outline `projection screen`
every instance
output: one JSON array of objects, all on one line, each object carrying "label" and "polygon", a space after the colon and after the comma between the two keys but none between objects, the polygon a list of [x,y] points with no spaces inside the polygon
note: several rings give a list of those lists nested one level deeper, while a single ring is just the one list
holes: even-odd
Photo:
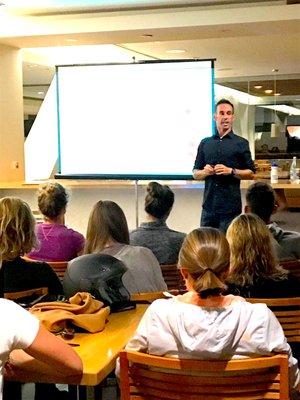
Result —
[{"label": "projection screen", "polygon": [[170,60],[155,62],[144,62],[128,64],[77,65],[57,67],[58,142],[59,154],[59,176],[67,178],[144,179],[190,179],[198,145],[201,139],[212,134],[213,90],[214,79],[213,68],[213,60]]}]

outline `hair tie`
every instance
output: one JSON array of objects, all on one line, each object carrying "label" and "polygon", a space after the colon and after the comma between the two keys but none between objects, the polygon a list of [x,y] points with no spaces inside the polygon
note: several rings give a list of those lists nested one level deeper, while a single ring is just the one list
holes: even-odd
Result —
[{"label": "hair tie", "polygon": [[203,272],[202,275],[200,275],[198,279],[203,277],[206,273],[206,272],[210,271],[211,273],[215,274],[214,270],[210,268],[206,268]]}]

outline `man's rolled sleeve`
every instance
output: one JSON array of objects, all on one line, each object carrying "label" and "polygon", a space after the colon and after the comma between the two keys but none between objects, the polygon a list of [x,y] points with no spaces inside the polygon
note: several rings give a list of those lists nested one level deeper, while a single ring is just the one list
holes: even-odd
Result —
[{"label": "man's rolled sleeve", "polygon": [[204,145],[203,141],[201,141],[198,147],[197,155],[195,161],[194,165],[193,170],[199,170],[203,169],[206,164],[205,162],[205,158],[203,149]]}]

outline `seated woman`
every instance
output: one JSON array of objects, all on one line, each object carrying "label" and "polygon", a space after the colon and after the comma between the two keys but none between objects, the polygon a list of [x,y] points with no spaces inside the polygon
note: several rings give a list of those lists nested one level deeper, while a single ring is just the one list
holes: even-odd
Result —
[{"label": "seated woman", "polygon": [[0,259],[2,263],[3,282],[2,283],[4,292],[13,292],[42,287],[47,287],[50,294],[63,294],[63,289],[58,277],[49,265],[43,262],[29,262],[20,257],[27,253],[36,246],[35,225],[35,220],[27,203],[18,198],[10,197],[0,198]]},{"label": "seated woman", "polygon": [[[2,400],[3,374],[7,378],[14,378],[14,380],[33,382],[41,379],[45,382],[51,378],[55,381],[61,381],[63,377],[72,383],[79,383],[81,378],[82,370],[82,362],[76,352],[61,339],[49,332],[39,324],[39,321],[27,311],[11,301],[0,298],[0,311],[2,322],[0,341],[0,400]],[[14,352],[10,355],[11,351],[22,348],[25,352]]]},{"label": "seated woman", "polygon": [[300,283],[298,279],[291,275],[279,266],[275,256],[275,250],[272,235],[263,221],[255,215],[251,214],[242,214],[235,218],[231,223],[226,234],[230,247],[231,254],[230,265],[230,273],[227,280],[229,293],[233,293],[246,297],[268,298],[289,297],[300,297]]},{"label": "seated woman", "polygon": [[148,248],[154,253],[160,264],[172,264],[177,263],[179,251],[186,235],[184,233],[172,230],[167,226],[166,221],[172,209],[174,201],[174,192],[166,185],[161,185],[156,182],[150,182],[147,187],[147,194],[145,200],[145,209],[147,221],[143,223],[136,229],[130,232],[130,244],[143,246]]},{"label": "seated woman", "polygon": [[66,208],[68,201],[68,196],[64,187],[58,183],[48,183],[39,189],[38,198],[38,205],[39,209],[43,215],[44,219],[43,223],[37,224],[36,228],[36,232],[39,243],[39,245],[37,249],[30,252],[29,257],[36,260],[47,261],[68,261],[76,257],[82,253],[84,245],[84,236],[65,225],[65,218]]},{"label": "seated woman", "polygon": [[247,356],[270,355],[274,352],[289,353],[290,376],[293,387],[299,383],[299,371],[297,367],[297,361],[293,358],[281,327],[273,313],[263,304],[250,304],[243,299],[232,295],[224,295],[225,285],[225,279],[229,269],[230,256],[229,245],[223,233],[213,228],[199,228],[187,235],[179,254],[179,268],[185,280],[188,293],[168,299],[160,299],[153,302],[146,311],[133,337],[127,345],[126,349],[144,352],[160,356],[170,356],[182,358],[207,359],[230,359],[234,357]]},{"label": "seated woman", "polygon": [[[126,218],[121,208],[115,202],[109,201],[98,201],[94,206],[90,215],[87,230],[84,254],[98,253],[111,255],[123,262],[127,268],[122,280],[125,287],[130,293],[149,292],[165,290],[168,288],[163,279],[161,269],[157,260],[153,254],[149,249],[142,247],[129,245],[129,233]],[[73,267],[70,261],[68,269]]]}]

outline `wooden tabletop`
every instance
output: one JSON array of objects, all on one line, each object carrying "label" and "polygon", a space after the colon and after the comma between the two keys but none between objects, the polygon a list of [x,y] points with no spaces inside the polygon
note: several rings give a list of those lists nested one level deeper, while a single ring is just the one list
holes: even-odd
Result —
[{"label": "wooden tabletop", "polygon": [[109,320],[103,331],[95,334],[81,333],[76,333],[74,339],[68,342],[79,344],[79,347],[73,347],[82,359],[83,363],[83,375],[81,385],[94,386],[100,383],[108,374],[114,370],[116,359],[119,353],[133,335],[148,305],[137,305],[137,309],[111,314]]}]

